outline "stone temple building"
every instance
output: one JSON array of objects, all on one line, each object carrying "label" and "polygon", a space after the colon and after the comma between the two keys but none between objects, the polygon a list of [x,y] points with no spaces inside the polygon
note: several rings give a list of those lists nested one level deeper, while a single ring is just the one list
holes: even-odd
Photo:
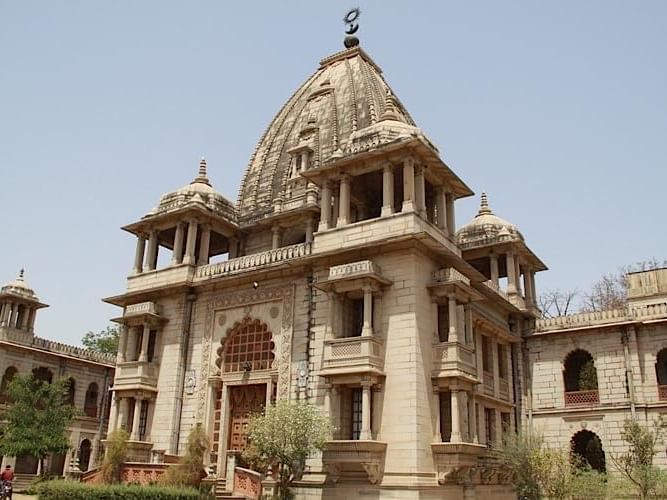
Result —
[{"label": "stone temple building", "polygon": [[[536,329],[526,337],[528,394],[525,411],[526,422],[544,436],[549,446],[570,448],[584,458],[594,468],[601,471],[613,468],[608,453],[619,455],[627,449],[621,435],[624,420],[633,419],[650,427],[657,416],[667,416],[667,268],[627,274],[627,307],[538,320]],[[667,450],[663,447],[654,459],[657,465],[667,468]]]},{"label": "stone temple building", "polygon": [[[26,375],[31,373],[39,379],[50,382],[59,378],[70,379],[68,403],[76,407],[80,414],[72,423],[69,429],[69,436],[72,448],[67,455],[50,456],[45,462],[49,474],[58,475],[66,474],[76,458],[80,469],[85,470],[95,465],[101,439],[105,437],[108,423],[107,414],[109,407],[109,389],[114,377],[114,360],[112,356],[42,338],[34,334],[36,317],[39,310],[48,306],[40,301],[35,292],[26,284],[23,269],[15,281],[0,287],[0,410],[7,402],[6,388],[15,375]],[[28,476],[41,472],[36,458],[29,456],[0,457],[2,470],[8,464],[13,465],[17,474]]]},{"label": "stone temple building", "polygon": [[231,489],[235,451],[245,449],[247,416],[278,399],[304,399],[317,405],[333,419],[336,428],[323,454],[310,460],[298,487],[300,498],[348,498],[365,493],[377,498],[513,498],[506,473],[488,463],[487,447],[515,429],[525,409],[521,339],[537,318],[535,274],[546,269],[515,226],[493,214],[484,195],[477,217],[456,231],[455,204],[474,193],[445,161],[384,79],[381,68],[355,43],[325,58],[272,119],[251,157],[235,204],[213,188],[203,159],[192,182],[161,197],[154,208],[123,229],[136,237],[136,252],[125,292],[104,300],[123,309],[117,320],[122,330],[109,427],[129,430],[132,461],[154,461],[182,453],[189,430],[198,423],[204,426],[213,444],[209,464],[221,487]]}]

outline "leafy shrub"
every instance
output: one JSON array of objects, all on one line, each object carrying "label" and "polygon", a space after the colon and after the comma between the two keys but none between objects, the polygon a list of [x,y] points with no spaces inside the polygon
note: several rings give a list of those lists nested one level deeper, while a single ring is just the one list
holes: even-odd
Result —
[{"label": "leafy shrub", "polygon": [[202,479],[206,475],[204,471],[204,459],[205,453],[209,446],[208,438],[201,424],[198,424],[189,432],[185,455],[179,461],[178,465],[171,465],[159,479],[159,483],[164,485],[179,486],[190,486],[195,487],[199,485]]},{"label": "leafy shrub", "polygon": [[109,434],[107,444],[107,451],[101,467],[102,481],[107,484],[118,483],[120,480],[121,466],[126,461],[127,447],[127,442],[129,435],[126,431],[119,429]]},{"label": "leafy shrub", "polygon": [[67,481],[58,480],[42,482],[35,487],[38,500],[197,500],[201,498],[197,490],[188,488],[124,485],[97,485]]}]

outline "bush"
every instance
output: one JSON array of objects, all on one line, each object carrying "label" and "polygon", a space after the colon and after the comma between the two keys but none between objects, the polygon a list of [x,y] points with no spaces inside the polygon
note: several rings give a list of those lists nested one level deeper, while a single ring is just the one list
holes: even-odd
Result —
[{"label": "bush", "polygon": [[194,489],[168,487],[125,485],[97,485],[67,481],[58,480],[43,482],[36,486],[36,493],[39,500],[198,500],[200,496],[199,492]]},{"label": "bush", "polygon": [[180,459],[178,464],[170,466],[160,478],[159,483],[164,485],[177,486],[186,486],[197,487],[206,475],[204,471],[204,457],[208,446],[208,438],[201,424],[197,424],[189,432],[185,455]]},{"label": "bush", "polygon": [[120,482],[121,465],[126,461],[128,433],[121,428],[109,434],[107,444],[107,449],[106,454],[100,469],[102,477],[102,481],[107,484],[117,483]]}]

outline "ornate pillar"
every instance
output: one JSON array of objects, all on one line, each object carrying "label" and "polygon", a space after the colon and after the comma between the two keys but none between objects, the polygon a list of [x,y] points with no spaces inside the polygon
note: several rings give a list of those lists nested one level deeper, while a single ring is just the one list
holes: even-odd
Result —
[{"label": "ornate pillar", "polygon": [[143,327],[143,331],[141,347],[139,359],[138,361],[143,362],[148,362],[148,346],[150,334],[150,326],[148,323],[144,323]]},{"label": "ornate pillar", "polygon": [[444,186],[437,186],[436,191],[436,201],[437,223],[437,227],[445,232],[448,232],[447,220],[446,201],[446,194]]},{"label": "ornate pillar", "polygon": [[155,229],[151,229],[148,242],[148,251],[146,257],[145,267],[149,270],[155,270],[157,265],[158,251],[158,231]]},{"label": "ornate pillar", "polygon": [[114,392],[112,392],[110,407],[110,413],[108,427],[108,433],[115,431],[117,428],[118,422],[117,422],[119,411],[119,401]]},{"label": "ornate pillar", "polygon": [[464,312],[465,336],[465,340],[466,344],[470,344],[474,343],[473,334],[472,308],[470,303],[464,304]]},{"label": "ornate pillar", "polygon": [[142,234],[137,235],[137,242],[135,252],[135,258],[133,270],[133,274],[139,274],[143,272],[143,263],[145,251],[146,243],[146,237]]},{"label": "ornate pillar", "polygon": [[470,441],[476,444],[479,443],[477,417],[477,406],[475,394],[474,389],[470,396],[469,415],[469,427],[471,435],[469,437]]},{"label": "ornate pillar", "polygon": [[394,180],[393,165],[390,163],[386,163],[383,168],[383,202],[381,210],[381,216],[384,217],[392,214],[394,210]]},{"label": "ornate pillar", "polygon": [[128,326],[124,324],[120,326],[120,331],[118,343],[117,363],[122,363],[126,361],[126,354],[128,331]]},{"label": "ornate pillar", "polygon": [[348,174],[342,174],[340,181],[340,186],[339,191],[340,195],[340,205],[339,209],[340,211],[337,223],[337,227],[343,226],[348,224],[350,220],[350,179]]},{"label": "ornate pillar", "polygon": [[447,226],[450,236],[453,236],[455,232],[455,223],[454,200],[454,196],[451,192],[446,195],[446,208]]},{"label": "ornate pillar", "polygon": [[327,322],[325,335],[325,339],[331,339],[335,338],[334,324],[336,311],[336,295],[333,291],[329,291],[327,295],[328,297],[328,318]]},{"label": "ornate pillar", "polygon": [[491,253],[489,257],[490,261],[490,277],[492,284],[496,287],[498,287],[499,283],[498,257],[495,253]]},{"label": "ornate pillar", "polygon": [[238,245],[239,243],[237,238],[228,238],[228,258],[231,259],[238,257]]},{"label": "ornate pillar", "polygon": [[516,278],[514,254],[513,254],[512,250],[507,250],[506,257],[506,264],[508,284],[507,287],[507,294],[516,294],[517,292],[516,281],[515,283]]},{"label": "ornate pillar", "polygon": [[425,194],[425,188],[424,167],[420,165],[415,168],[415,199],[416,211],[420,216],[425,217],[426,213]]},{"label": "ornate pillar", "polygon": [[401,211],[404,212],[415,210],[415,177],[414,160],[411,158],[406,158],[403,162],[403,202]]},{"label": "ornate pillar", "polygon": [[323,184],[321,189],[320,196],[320,221],[318,227],[318,231],[322,231],[328,229],[330,221],[331,213],[331,190],[330,181],[326,180]]},{"label": "ornate pillar", "polygon": [[314,225],[312,217],[309,216],[306,220],[305,223],[306,228],[305,229],[305,242],[310,245],[313,241],[313,233],[314,229],[313,227]]},{"label": "ornate pillar", "polygon": [[462,438],[461,433],[460,417],[459,398],[459,389],[456,387],[450,387],[451,395],[451,422],[452,426],[451,437],[450,442],[454,443],[457,442],[461,442]]},{"label": "ornate pillar", "polygon": [[200,244],[198,260],[198,265],[204,265],[208,264],[209,260],[211,230],[209,225],[202,225],[202,228],[200,240]]},{"label": "ornate pillar", "polygon": [[535,306],[537,303],[536,299],[537,295],[535,283],[535,272],[532,270],[530,270],[529,275],[529,279],[532,293],[533,303]]},{"label": "ornate pillar", "polygon": [[521,285],[521,277],[520,262],[519,255],[515,253],[514,256],[514,269],[516,273],[515,283],[516,285],[516,290],[518,295],[521,296],[523,295]]},{"label": "ornate pillar", "polygon": [[3,303],[1,304],[0,305],[0,326],[4,326],[5,324],[5,317],[7,312],[8,304],[9,303]]},{"label": "ornate pillar", "polygon": [[373,335],[372,319],[373,311],[372,312],[373,301],[372,290],[370,286],[364,286],[363,290],[364,294],[363,311],[363,319],[362,336],[369,336]]},{"label": "ornate pillar", "polygon": [[362,381],[362,426],[359,440],[372,440],[371,423],[371,381]]},{"label": "ornate pillar", "polygon": [[489,344],[491,351],[492,366],[494,381],[494,397],[499,398],[499,387],[500,383],[499,370],[499,364],[500,360],[498,358],[498,343],[494,338],[490,338]]},{"label": "ornate pillar", "polygon": [[118,401],[118,423],[116,429],[122,428],[127,431],[128,424],[127,420],[129,412],[129,402],[128,398],[124,397],[120,397],[116,394]]},{"label": "ornate pillar", "polygon": [[457,321],[457,308],[456,299],[454,295],[450,295],[448,298],[448,304],[449,326],[448,342],[458,342]]},{"label": "ornate pillar", "polygon": [[[325,382],[324,405],[324,414],[331,417],[332,413],[332,385],[328,380]],[[333,438],[333,435],[330,433],[334,430],[330,428],[330,432],[328,436],[329,440]]]},{"label": "ornate pillar", "polygon": [[139,435],[139,429],[142,399],[136,398],[134,402],[133,422],[132,423],[130,440],[135,441],[139,441],[140,436]]},{"label": "ornate pillar", "polygon": [[525,297],[527,305],[535,305],[535,298],[531,276],[533,275],[533,271],[529,268],[524,268],[523,273],[524,283]]},{"label": "ornate pillar", "polygon": [[37,308],[34,308],[34,307],[29,309],[29,318],[27,328],[30,333],[34,332],[34,325],[36,317],[37,312]]},{"label": "ornate pillar", "polygon": [[176,228],[171,264],[174,265],[181,264],[183,259],[183,243],[185,230],[183,222],[178,222]]},{"label": "ornate pillar", "polygon": [[478,422],[478,435],[479,443],[486,446],[486,431],[485,416],[484,406],[481,404],[477,404]]},{"label": "ornate pillar", "polygon": [[282,230],[280,226],[276,225],[275,224],[272,228],[272,249],[276,249],[280,247],[281,245],[281,236]]},{"label": "ornate pillar", "polygon": [[195,252],[197,229],[197,220],[190,220],[188,223],[188,228],[186,242],[186,246],[185,255],[183,259],[183,263],[187,265],[191,265],[195,264]]},{"label": "ornate pillar", "polygon": [[20,318],[21,319],[21,323],[19,327],[22,331],[23,330],[27,331],[28,329],[29,319],[32,309],[27,306],[24,306],[23,311],[23,313]]},{"label": "ornate pillar", "polygon": [[8,326],[11,328],[16,328],[17,326],[18,312],[18,304],[14,303],[10,303],[10,311],[8,321]]},{"label": "ornate pillar", "polygon": [[434,418],[434,433],[433,442],[437,443],[442,442],[441,421],[441,415],[440,394],[439,387],[433,385],[432,390],[432,403]]}]

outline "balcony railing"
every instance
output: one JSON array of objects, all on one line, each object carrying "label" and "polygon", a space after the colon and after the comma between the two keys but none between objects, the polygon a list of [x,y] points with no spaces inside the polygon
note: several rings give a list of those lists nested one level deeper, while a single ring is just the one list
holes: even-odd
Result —
[{"label": "balcony railing", "polygon": [[600,403],[599,396],[599,390],[588,390],[586,391],[572,391],[564,393],[565,406],[581,406],[596,405]]},{"label": "balcony railing", "polygon": [[140,361],[130,361],[117,364],[114,387],[121,388],[125,386],[141,385],[153,387],[157,386],[158,367],[155,363]]},{"label": "balcony railing", "polygon": [[383,344],[381,340],[373,336],[359,336],[352,337],[326,340],[324,344],[324,355],[323,372],[328,374],[345,373],[365,372],[370,371],[381,372],[383,367]]},{"label": "balcony railing", "polygon": [[476,376],[476,372],[474,356],[472,349],[456,342],[442,342],[433,346],[433,375],[452,376],[447,372],[452,370],[461,371],[472,376]]},{"label": "balcony railing", "polygon": [[490,396],[495,396],[494,383],[494,377],[492,373],[484,370],[483,375],[483,385],[484,393]]},{"label": "balcony railing", "polygon": [[667,400],[667,385],[659,385],[658,388],[658,399],[661,400]]},{"label": "balcony railing", "polygon": [[502,399],[504,399],[509,400],[509,384],[507,380],[500,377],[499,382],[499,394]]}]

